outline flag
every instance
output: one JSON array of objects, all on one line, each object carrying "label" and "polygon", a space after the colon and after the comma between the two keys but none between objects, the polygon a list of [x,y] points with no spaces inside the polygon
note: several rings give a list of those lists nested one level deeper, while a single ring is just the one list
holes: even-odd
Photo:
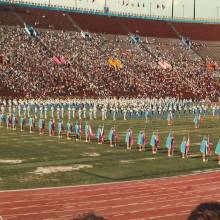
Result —
[{"label": "flag", "polygon": [[164,61],[159,61],[158,64],[164,69],[172,69],[172,67],[168,62]]},{"label": "flag", "polygon": [[59,59],[58,57],[54,56],[52,59],[55,64],[59,65],[63,64],[62,63]]},{"label": "flag", "polygon": [[65,57],[60,57],[60,59],[59,59],[62,64],[66,65],[67,63],[67,61],[63,58]]},{"label": "flag", "polygon": [[188,135],[188,139],[186,145],[186,154],[188,154],[190,149],[190,140]]},{"label": "flag", "polygon": [[100,138],[100,142],[103,143],[104,143],[104,125],[101,130]]},{"label": "flag", "polygon": [[37,37],[38,33],[32,26],[25,25],[27,24],[25,23],[24,22],[25,30],[26,31],[28,35],[35,37]]}]

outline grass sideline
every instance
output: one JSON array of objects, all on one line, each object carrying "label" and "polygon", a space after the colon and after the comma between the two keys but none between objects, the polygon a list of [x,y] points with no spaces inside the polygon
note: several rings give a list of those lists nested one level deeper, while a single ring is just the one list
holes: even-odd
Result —
[{"label": "grass sideline", "polygon": [[[130,120],[126,121],[120,120],[114,122],[111,120],[105,120],[105,139],[107,140],[109,130],[111,126],[115,125],[119,135],[119,143],[117,148],[110,148],[108,142],[106,141],[104,145],[100,145],[94,140],[90,143],[85,143],[83,137],[82,141],[68,140],[64,137],[60,139],[57,137],[49,137],[47,133],[41,136],[36,130],[34,134],[29,134],[28,127],[23,133],[18,129],[14,131],[4,128],[0,128],[0,160],[22,160],[22,162],[17,164],[5,163],[0,162],[0,190],[21,189],[75,185],[113,182],[170,176],[190,173],[210,169],[218,169],[217,155],[213,155],[209,162],[203,164],[199,151],[199,144],[204,135],[210,135],[210,140],[213,144],[214,149],[220,136],[220,117],[206,116],[200,128],[195,130],[192,120],[193,116],[189,117],[176,117],[173,128],[177,147],[175,157],[171,158],[167,158],[167,152],[164,146],[167,135],[170,130],[166,120],[155,119],[146,124],[144,120]],[[147,152],[138,152],[136,142],[138,131],[146,128],[147,139],[148,143],[152,133],[152,131],[159,130],[161,148],[156,156],[152,155],[150,146],[147,145]],[[39,167],[64,166],[72,166],[77,164],[90,165],[94,167],[71,171],[61,172],[39,175],[32,173]],[[189,132],[190,136],[192,157],[182,160],[180,154],[179,147],[183,136],[187,136]],[[135,142],[132,151],[127,151],[124,141],[125,133],[128,127],[132,127],[134,132]],[[91,121],[92,127],[95,132],[99,124],[103,124],[103,121]],[[83,126],[86,121],[82,121]],[[89,155],[95,153],[95,156]]]}]

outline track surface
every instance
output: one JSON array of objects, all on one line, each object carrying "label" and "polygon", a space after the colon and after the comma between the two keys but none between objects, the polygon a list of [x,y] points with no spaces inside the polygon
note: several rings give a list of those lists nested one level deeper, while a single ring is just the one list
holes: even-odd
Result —
[{"label": "track surface", "polygon": [[120,183],[102,184],[82,186],[57,188],[39,189],[29,190],[7,191],[0,192],[0,215],[3,219],[36,220],[50,219],[69,220],[81,213],[93,211],[99,215],[105,216],[109,220],[153,219],[164,220],[185,220],[192,209],[197,205],[202,202],[215,200],[220,202],[220,172],[212,172],[193,175],[166,178],[150,180],[135,181]]}]

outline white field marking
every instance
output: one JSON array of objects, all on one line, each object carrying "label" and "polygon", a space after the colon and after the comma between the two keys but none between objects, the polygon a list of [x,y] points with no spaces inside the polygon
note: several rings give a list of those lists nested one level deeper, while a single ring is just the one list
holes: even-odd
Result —
[{"label": "white field marking", "polygon": [[134,160],[120,160],[120,163],[123,164],[127,164],[134,163],[136,161]]},{"label": "white field marking", "polygon": [[19,160],[5,159],[0,159],[0,163],[5,163],[14,164],[18,164],[23,162],[23,160]]},{"label": "white field marking", "polygon": [[72,166],[55,166],[43,167],[39,167],[34,171],[29,173],[31,173],[39,175],[49,174],[53,173],[62,172],[77,171],[81,169],[88,168],[93,168],[93,166],[91,165],[76,164]]},{"label": "white field marking", "polygon": [[[118,184],[122,185],[128,183],[132,184],[145,183],[145,182],[148,183],[154,181],[173,179],[179,177],[196,176],[201,174],[214,173],[219,173],[219,168],[215,169],[214,168],[212,172],[207,172],[201,171],[201,173],[196,173],[196,174],[192,172],[188,174],[177,175],[166,177],[160,177],[151,179],[133,180],[123,181],[119,181],[104,183],[86,184],[82,185],[68,186],[50,187],[37,188],[29,189],[25,189],[7,190],[0,190],[0,194],[2,192],[17,192],[32,191],[57,189],[64,189],[75,188],[93,186],[103,186],[118,185]],[[197,178],[200,179],[202,178]],[[93,188],[92,190],[94,190]]]},{"label": "white field marking", "polygon": [[81,156],[85,156],[94,157],[98,157],[101,155],[98,153],[94,152],[88,153],[90,152],[84,152],[86,153],[81,154]]}]

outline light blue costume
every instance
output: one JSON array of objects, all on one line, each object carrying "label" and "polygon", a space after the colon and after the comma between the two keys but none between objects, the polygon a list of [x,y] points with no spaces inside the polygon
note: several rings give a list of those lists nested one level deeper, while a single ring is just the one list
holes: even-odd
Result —
[{"label": "light blue costume", "polygon": [[220,155],[220,138],[219,141],[216,147],[215,152],[217,155]]},{"label": "light blue costume", "polygon": [[101,134],[102,130],[101,127],[99,127],[96,134],[96,138],[99,139],[101,138]]},{"label": "light blue costume", "polygon": [[111,128],[109,132],[109,141],[113,141],[114,139],[114,132],[112,128]]},{"label": "light blue costume", "polygon": [[38,126],[41,130],[43,127],[43,120],[41,119],[39,119]]},{"label": "light blue costume", "polygon": [[74,131],[76,135],[79,135],[80,133],[79,125],[77,124],[75,124]]},{"label": "light blue costume", "polygon": [[20,119],[20,126],[23,126],[24,124],[24,118],[22,116]]},{"label": "light blue costume", "polygon": [[66,127],[67,132],[70,133],[71,131],[71,126],[70,122],[67,122]]},{"label": "light blue costume", "polygon": [[182,154],[185,154],[186,152],[186,148],[187,142],[185,137],[184,137],[180,146],[180,150]]},{"label": "light blue costume", "polygon": [[125,137],[125,141],[127,144],[131,144],[132,139],[131,132],[132,131],[128,130]]},{"label": "light blue costume", "polygon": [[62,123],[60,122],[59,121],[57,127],[58,125],[57,129],[58,127],[58,132],[60,133],[62,129]]},{"label": "light blue costume", "polygon": [[155,147],[157,143],[157,138],[155,134],[155,133],[154,131],[151,137],[150,145],[153,147]]},{"label": "light blue costume", "polygon": [[207,150],[208,146],[208,142],[206,138],[204,137],[200,146],[200,152],[204,154],[208,154],[208,148]]},{"label": "light blue costume", "polygon": [[53,130],[52,129],[52,122],[53,124],[52,120],[49,120],[48,127],[49,131]]},{"label": "light blue costume", "polygon": [[199,122],[199,118],[197,114],[194,118],[194,120],[193,120],[195,125],[198,126]]},{"label": "light blue costume", "polygon": [[166,140],[166,148],[171,149],[172,147],[172,140],[171,131],[168,135],[168,136]]},{"label": "light blue costume", "polygon": [[12,118],[12,125],[15,126],[16,124],[16,117],[14,115]]},{"label": "light blue costume", "polygon": [[33,118],[31,116],[29,119],[29,126],[33,126]]},{"label": "light blue costume", "polygon": [[86,123],[84,131],[86,132],[84,133],[88,135],[89,133],[89,125]]},{"label": "light blue costume", "polygon": [[137,142],[138,145],[143,145],[144,143],[143,133],[141,132],[139,132]]}]

